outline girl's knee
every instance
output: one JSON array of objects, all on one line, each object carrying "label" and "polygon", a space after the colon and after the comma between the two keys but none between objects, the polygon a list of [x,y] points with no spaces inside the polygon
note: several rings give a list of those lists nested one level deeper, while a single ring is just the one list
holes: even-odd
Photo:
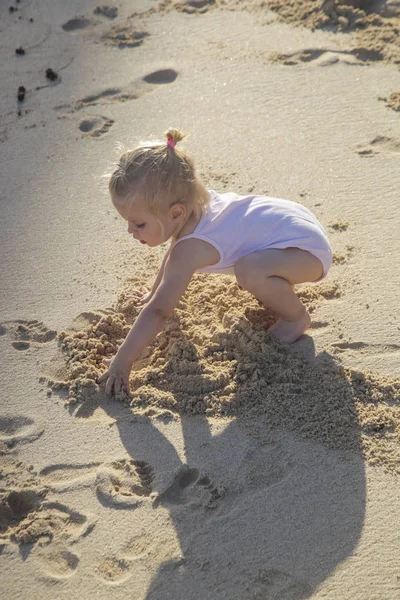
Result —
[{"label": "girl's knee", "polygon": [[245,289],[251,292],[255,282],[255,278],[262,276],[265,276],[266,272],[258,272],[257,265],[257,261],[253,254],[251,254],[243,257],[236,262],[234,266],[234,271],[237,283],[240,287]]}]

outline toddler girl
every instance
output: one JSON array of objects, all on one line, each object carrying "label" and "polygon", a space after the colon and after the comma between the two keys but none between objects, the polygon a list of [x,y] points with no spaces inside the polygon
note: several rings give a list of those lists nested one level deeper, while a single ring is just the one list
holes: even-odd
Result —
[{"label": "toddler girl", "polygon": [[290,343],[298,339],[310,325],[310,315],[294,292],[293,286],[300,283],[317,281],[326,276],[332,262],[332,250],[325,231],[313,214],[306,208],[295,202],[257,195],[241,196],[234,193],[219,194],[212,190],[208,191],[196,177],[193,160],[175,146],[185,137],[178,129],[169,129],[164,142],[141,145],[137,148],[123,154],[109,181],[110,195],[115,208],[128,224],[128,233],[141,243],[153,247],[171,241],[151,291],[146,294],[136,293],[137,302],[145,305],[114,358],[106,362],[109,369],[99,377],[98,383],[106,381],[105,393],[130,392],[129,376],[133,363],[161,330],[177,305],[195,272],[234,274],[239,286],[250,292],[263,304],[274,310],[281,318],[268,330],[279,340]]}]

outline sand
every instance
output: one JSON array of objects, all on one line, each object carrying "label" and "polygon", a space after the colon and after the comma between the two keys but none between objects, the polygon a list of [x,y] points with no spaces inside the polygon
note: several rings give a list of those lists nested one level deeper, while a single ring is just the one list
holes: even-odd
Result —
[{"label": "sand", "polygon": [[[0,345],[3,395],[0,416],[0,592],[4,598],[102,598],[232,600],[316,598],[390,600],[400,597],[399,555],[400,393],[398,290],[398,220],[400,7],[398,2],[220,2],[121,2],[102,6],[93,1],[63,3],[23,1],[0,7],[0,49],[3,66],[0,127],[2,293],[0,300]],[[166,248],[139,248],[110,204],[103,175],[118,156],[116,147],[159,136],[171,125],[190,132],[185,147],[194,155],[200,176],[208,187],[223,191],[263,193],[302,202],[314,212],[329,232],[335,261],[326,281],[296,288],[314,319],[310,330],[291,347],[272,340],[267,327],[276,319],[229,277],[196,275],[167,325],[135,365],[130,376],[134,394],[108,399],[96,382],[104,357],[112,356],[140,310],[131,299],[132,290],[152,282]]]}]

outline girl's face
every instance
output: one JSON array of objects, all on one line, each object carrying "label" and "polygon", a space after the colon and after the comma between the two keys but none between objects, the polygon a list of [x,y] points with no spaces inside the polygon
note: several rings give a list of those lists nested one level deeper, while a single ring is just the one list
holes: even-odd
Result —
[{"label": "girl's face", "polygon": [[157,246],[165,242],[176,232],[178,224],[171,207],[165,215],[164,213],[156,215],[147,209],[142,200],[137,199],[125,207],[120,204],[114,202],[114,205],[119,213],[128,223],[128,233],[143,244],[153,247]]}]

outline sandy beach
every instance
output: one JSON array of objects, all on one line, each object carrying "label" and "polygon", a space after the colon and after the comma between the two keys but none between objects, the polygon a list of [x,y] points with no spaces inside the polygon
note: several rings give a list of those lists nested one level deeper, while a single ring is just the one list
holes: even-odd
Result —
[{"label": "sandy beach", "polygon": [[[400,42],[400,2],[213,0],[125,0],[101,6],[96,0],[14,0],[0,5],[0,108],[1,246],[0,345],[2,394],[0,412],[0,596],[5,599],[77,600],[90,597],[141,600],[397,600],[400,596],[400,342],[399,292]],[[275,317],[227,276],[196,274],[167,325],[132,368],[133,394],[109,398],[96,382],[105,356],[112,357],[140,310],[131,300],[132,291],[153,281],[167,246],[151,249],[133,240],[109,199],[106,176],[119,156],[119,145],[130,149],[141,141],[161,138],[169,126],[189,133],[183,145],[193,155],[201,179],[209,189],[266,195],[298,201],[313,211],[328,232],[334,252],[333,268],[323,282],[296,288],[312,316],[312,327],[292,346],[275,341],[267,332]]]}]

